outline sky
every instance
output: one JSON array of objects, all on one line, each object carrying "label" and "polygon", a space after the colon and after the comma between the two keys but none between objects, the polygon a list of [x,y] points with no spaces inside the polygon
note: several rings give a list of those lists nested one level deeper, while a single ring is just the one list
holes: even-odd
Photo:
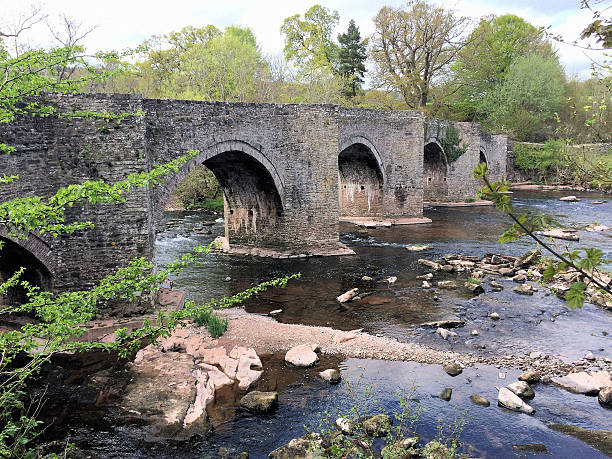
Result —
[{"label": "sky", "polygon": [[[269,55],[281,54],[284,44],[279,30],[285,18],[295,14],[306,12],[317,0],[109,0],[100,1],[85,0],[47,0],[33,3],[42,7],[51,22],[56,21],[61,13],[83,23],[83,27],[96,27],[82,42],[89,51],[120,49],[136,46],[151,35],[167,33],[190,25],[198,27],[209,24],[222,28],[231,25],[249,26],[253,31],[264,54]],[[580,0],[439,0],[437,4],[474,19],[488,15],[516,14],[534,25],[549,27],[553,34],[562,36],[570,42],[579,38],[581,30],[590,22],[592,15],[590,11],[580,9]],[[321,5],[340,13],[340,22],[334,34],[345,32],[350,20],[354,19],[364,37],[374,33],[373,18],[382,6],[404,6],[406,0],[318,0]],[[589,78],[591,60],[582,49],[568,45],[556,44],[560,60],[568,75]],[[29,1],[0,0],[0,27],[4,27],[20,14],[29,11]],[[43,45],[49,42],[49,32],[46,25],[38,24],[27,37],[33,45]],[[601,54],[591,52],[590,56],[597,59]]]}]

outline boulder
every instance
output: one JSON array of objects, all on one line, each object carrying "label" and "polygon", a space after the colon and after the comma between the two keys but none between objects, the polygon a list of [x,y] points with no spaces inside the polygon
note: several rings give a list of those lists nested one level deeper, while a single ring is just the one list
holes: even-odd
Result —
[{"label": "boulder", "polygon": [[320,434],[314,433],[309,433],[299,438],[292,439],[289,443],[278,448],[269,454],[269,458],[274,459],[311,459],[314,457],[322,457],[323,453],[323,439]]},{"label": "boulder", "polygon": [[327,381],[333,384],[338,383],[341,379],[341,374],[339,370],[335,369],[328,369],[319,373],[320,377],[326,381]]},{"label": "boulder", "polygon": [[278,396],[277,392],[267,392],[253,391],[246,394],[240,401],[240,407],[252,413],[261,414],[269,413],[276,409],[278,402]]},{"label": "boulder", "polygon": [[437,334],[441,336],[443,339],[448,340],[449,337],[456,337],[457,335],[457,333],[448,330],[440,327],[436,330]]},{"label": "boulder", "polygon": [[386,279],[386,280],[390,285],[395,283],[397,281],[397,277],[395,276],[391,276]]},{"label": "boulder", "polygon": [[441,400],[450,401],[452,394],[452,389],[450,388],[445,388],[440,395]]},{"label": "boulder", "polygon": [[612,228],[609,227],[605,225],[597,224],[589,224],[585,229],[590,232],[602,232],[611,230]]},{"label": "boulder", "polygon": [[428,289],[432,287],[432,286],[428,281],[424,280],[422,282],[422,288],[424,289]]},{"label": "boulder", "polygon": [[612,407],[612,386],[607,386],[605,387],[604,387],[599,391],[598,398],[599,403],[603,405],[603,406]]},{"label": "boulder", "polygon": [[293,365],[300,367],[309,367],[313,365],[318,361],[318,357],[314,351],[317,347],[316,345],[302,344],[304,345],[299,345],[292,348],[287,352],[285,356],[285,360]]},{"label": "boulder", "polygon": [[498,405],[511,410],[521,412],[528,414],[534,414],[535,410],[527,404],[519,397],[506,387],[499,388],[498,397]]},{"label": "boulder", "polygon": [[419,437],[415,436],[392,442],[390,445],[386,445],[381,452],[383,458],[405,459],[420,457],[420,453],[416,447],[419,441]]},{"label": "boulder", "polygon": [[490,401],[485,398],[477,394],[471,394],[470,399],[473,403],[484,407],[489,407],[490,405]]},{"label": "boulder", "polygon": [[585,360],[591,361],[595,361],[596,359],[596,358],[592,351],[591,353],[590,350],[584,357]]},{"label": "boulder", "polygon": [[527,276],[524,274],[518,274],[514,276],[513,275],[512,279],[514,282],[519,283],[523,283],[527,280]]},{"label": "boulder", "polygon": [[493,312],[489,314],[489,318],[496,321],[499,320],[500,320],[500,316],[497,312]]},{"label": "boulder", "polygon": [[540,382],[541,376],[539,372],[529,370],[531,371],[526,371],[521,374],[518,379],[527,383],[532,384]]},{"label": "boulder", "polygon": [[388,415],[384,414],[379,414],[366,419],[363,422],[363,427],[366,433],[371,436],[379,438],[384,437],[390,432],[393,422],[392,418]]},{"label": "boulder", "polygon": [[337,301],[341,303],[344,303],[349,301],[355,297],[356,295],[357,297],[358,288],[354,288],[337,297]]},{"label": "boulder", "polygon": [[559,199],[560,201],[569,202],[575,202],[580,201],[580,199],[573,195],[569,195],[571,196],[566,196],[562,197]]},{"label": "boulder", "polygon": [[502,276],[513,276],[515,271],[513,268],[501,268],[500,267],[499,272]]},{"label": "boulder", "polygon": [[491,287],[493,291],[501,291],[504,289],[503,285],[498,282],[494,280],[491,280],[489,284]]},{"label": "boulder", "polygon": [[335,424],[339,431],[343,433],[344,434],[352,434],[355,428],[355,426],[354,422],[347,418],[343,417],[340,417],[335,420]]},{"label": "boulder", "polygon": [[432,440],[424,446],[421,453],[423,458],[428,459],[451,458],[455,456],[449,450],[447,446],[436,440]]},{"label": "boulder", "polygon": [[476,295],[480,295],[480,294],[484,293],[484,289],[481,284],[473,282],[466,282],[465,281],[464,286],[466,288],[472,293]]},{"label": "boulder", "polygon": [[444,371],[451,376],[456,376],[462,373],[462,368],[460,364],[456,362],[449,362],[451,363],[444,364],[443,367]]},{"label": "boulder", "polygon": [[518,381],[508,385],[507,388],[513,392],[513,393],[522,398],[532,398],[536,395],[533,390],[526,381]]},{"label": "boulder", "polygon": [[513,288],[513,291],[519,294],[526,295],[533,295],[534,291],[532,286],[529,284],[522,284]]},{"label": "boulder", "polygon": [[601,371],[589,372],[583,371],[575,373],[571,373],[563,377],[553,377],[552,382],[557,385],[562,387],[572,392],[590,395],[596,395],[603,387],[612,386],[612,382],[611,371]]}]

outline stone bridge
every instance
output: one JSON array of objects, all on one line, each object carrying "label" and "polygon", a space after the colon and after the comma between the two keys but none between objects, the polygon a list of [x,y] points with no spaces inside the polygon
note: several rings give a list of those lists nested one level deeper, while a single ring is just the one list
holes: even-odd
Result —
[{"label": "stone bridge", "polygon": [[[52,238],[36,235],[27,240],[10,240],[1,226],[0,237],[6,241],[6,249],[0,253],[3,276],[27,262],[32,280],[45,287],[61,290],[87,287],[134,256],[154,257],[154,240],[166,204],[175,187],[200,163],[211,169],[224,189],[226,235],[232,247],[255,247],[296,252],[343,253],[339,238],[339,220],[386,220],[398,223],[423,221],[423,202],[473,199],[478,185],[471,172],[479,161],[487,161],[494,177],[506,175],[507,137],[485,134],[477,124],[428,121],[421,112],[351,109],[328,105],[286,105],[159,100],[123,95],[93,94],[55,96],[52,101],[63,112],[92,111],[114,113],[144,113],[126,118],[120,122],[51,116],[43,118],[22,117],[10,124],[0,126],[0,141],[18,147],[15,153],[0,156],[0,173],[20,175],[20,181],[0,187],[0,202],[23,195],[51,195],[58,187],[96,178],[115,183],[133,172],[146,171],[196,148],[200,153],[159,187],[133,190],[123,205],[81,206],[71,210],[71,216],[93,221],[96,228],[68,237]],[[444,151],[449,132],[460,137],[465,152],[450,164]]]}]

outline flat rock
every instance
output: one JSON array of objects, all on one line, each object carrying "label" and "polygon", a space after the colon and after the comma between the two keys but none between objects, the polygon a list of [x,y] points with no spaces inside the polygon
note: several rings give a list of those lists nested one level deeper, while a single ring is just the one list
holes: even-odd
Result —
[{"label": "flat rock", "polygon": [[441,327],[444,328],[451,328],[462,327],[465,325],[465,321],[460,319],[446,319],[442,320],[422,323],[421,325],[422,327],[437,328]]},{"label": "flat rock", "polygon": [[519,283],[523,283],[527,280],[527,276],[524,274],[518,274],[514,276],[513,275],[512,279],[514,282]]},{"label": "flat rock", "polygon": [[516,271],[512,268],[501,268],[500,267],[499,272],[502,276],[513,276],[515,272]]},{"label": "flat rock", "polygon": [[337,297],[337,301],[341,303],[344,303],[349,301],[355,297],[358,293],[358,288],[354,288]]},{"label": "flat rock", "polygon": [[506,387],[518,396],[522,398],[532,398],[536,395],[533,390],[526,381],[518,381],[510,384]]},{"label": "flat rock", "polygon": [[268,392],[252,391],[244,396],[240,401],[240,407],[241,407],[252,413],[263,414],[272,412],[278,406],[278,396],[277,392]]},{"label": "flat rock", "polygon": [[445,281],[438,281],[437,284],[438,287],[446,289],[454,289],[458,287],[458,283],[452,280],[447,280]]},{"label": "flat rock", "polygon": [[490,401],[485,398],[477,394],[471,394],[470,399],[473,403],[484,407],[489,407],[490,405]]},{"label": "flat rock", "polygon": [[456,376],[462,373],[462,368],[460,364],[456,362],[451,362],[444,365],[443,366],[444,371],[451,376]]},{"label": "flat rock", "polygon": [[257,381],[262,376],[263,371],[253,369],[252,367],[262,368],[262,364],[260,359],[253,348],[248,348],[240,346],[235,346],[232,350],[229,355],[233,359],[238,360],[238,364],[236,374],[236,378],[239,382],[239,388],[245,390],[249,388],[253,382]]},{"label": "flat rock", "polygon": [[363,276],[362,276],[361,280],[365,282],[369,282],[373,281],[373,278],[369,276],[365,275]]},{"label": "flat rock", "polygon": [[573,241],[579,241],[579,235],[574,231],[565,230],[557,228],[537,232],[535,233],[540,234],[546,237],[550,237],[552,238]]},{"label": "flat rock", "polygon": [[285,360],[293,365],[300,367],[309,367],[315,364],[318,360],[318,356],[314,351],[317,347],[316,345],[302,344],[304,345],[299,345],[292,348],[287,352],[285,356]]},{"label": "flat rock", "polygon": [[589,224],[585,229],[590,232],[603,232],[611,230],[611,228],[605,225],[597,224]]},{"label": "flat rock", "polygon": [[559,199],[560,201],[569,202],[575,202],[580,201],[580,198],[578,198],[574,195],[569,195],[571,196],[566,196],[562,197]]},{"label": "flat rock", "polygon": [[414,252],[418,252],[432,249],[433,247],[430,245],[409,245],[405,248],[409,251]]},{"label": "flat rock", "polygon": [[612,381],[611,372],[607,371],[597,371],[593,372],[581,371],[583,372],[571,373],[563,377],[553,377],[552,382],[557,385],[562,387],[572,392],[590,395],[596,395],[603,387],[612,386]]},{"label": "flat rock", "polygon": [[499,388],[498,397],[498,405],[514,411],[522,412],[528,414],[534,414],[535,410],[527,404],[519,397],[506,387]]},{"label": "flat rock", "polygon": [[420,259],[419,258],[418,263],[428,267],[436,271],[439,271],[443,268],[440,264],[433,261],[428,260],[424,259]]},{"label": "flat rock", "polygon": [[341,379],[341,374],[339,370],[335,369],[328,369],[319,373],[319,376],[326,381],[327,381],[333,384],[338,383]]},{"label": "flat rock", "polygon": [[597,449],[607,456],[612,456],[612,430],[590,430],[582,428],[578,426],[557,424],[548,425],[548,427],[555,431],[563,433],[567,435],[571,435]]},{"label": "flat rock", "polygon": [[493,291],[502,291],[504,288],[502,284],[494,280],[491,280],[489,283]]},{"label": "flat rock", "polygon": [[431,273],[425,273],[427,274],[417,276],[416,279],[423,280],[430,280],[435,276]]}]

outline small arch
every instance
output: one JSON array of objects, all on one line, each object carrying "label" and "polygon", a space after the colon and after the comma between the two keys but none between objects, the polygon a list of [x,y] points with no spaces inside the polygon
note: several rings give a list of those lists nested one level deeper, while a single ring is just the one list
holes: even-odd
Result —
[{"label": "small arch", "polygon": [[[54,277],[52,272],[47,266],[35,253],[24,246],[27,245],[35,251],[36,243],[26,243],[29,239],[21,240],[0,236],[0,240],[3,245],[2,250],[0,250],[0,283],[5,281],[16,273],[21,267],[26,268],[21,276],[19,281],[27,281],[31,284],[47,291],[53,289]],[[15,305],[27,302],[26,290],[19,286],[9,288],[5,295],[0,295],[0,305],[7,304]]]},{"label": "small arch", "polygon": [[447,180],[448,172],[448,166],[446,156],[440,144],[436,140],[428,143],[424,145],[423,168],[423,199],[426,201],[438,201],[446,198],[448,190]]},{"label": "small arch", "polygon": [[482,150],[480,150],[479,157],[479,164],[482,163],[483,163],[488,166],[488,161],[485,152]]},{"label": "small arch", "polygon": [[384,163],[380,154],[378,150],[374,144],[365,136],[360,134],[356,134],[344,137],[339,143],[339,153],[341,153],[352,145],[356,144],[360,144],[368,148],[371,153],[376,161],[379,169],[382,176],[382,181],[386,182],[385,170]]}]

